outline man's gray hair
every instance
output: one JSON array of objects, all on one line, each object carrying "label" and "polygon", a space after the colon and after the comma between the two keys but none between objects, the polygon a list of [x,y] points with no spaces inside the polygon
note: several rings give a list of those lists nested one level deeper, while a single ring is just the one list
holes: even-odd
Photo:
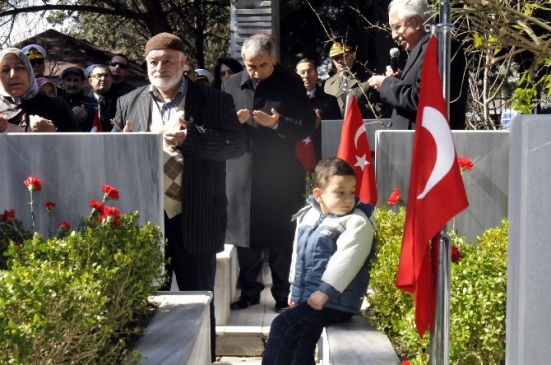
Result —
[{"label": "man's gray hair", "polygon": [[262,53],[267,52],[271,58],[275,58],[275,50],[273,45],[266,37],[260,36],[252,36],[244,42],[241,51],[241,55],[244,60],[247,53],[251,57],[260,57]]},{"label": "man's gray hair", "polygon": [[423,22],[425,22],[432,17],[433,13],[432,9],[426,0],[392,0],[388,7],[389,11],[396,6],[398,18],[403,21],[408,20],[412,18],[416,15],[420,17]]}]

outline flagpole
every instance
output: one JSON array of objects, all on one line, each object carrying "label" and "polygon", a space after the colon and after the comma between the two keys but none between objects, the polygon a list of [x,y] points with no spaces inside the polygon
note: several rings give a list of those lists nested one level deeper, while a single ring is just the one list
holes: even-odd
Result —
[{"label": "flagpole", "polygon": [[[438,244],[437,250],[438,256],[436,259],[438,263],[437,270],[437,285],[436,304],[434,322],[434,328],[431,328],[429,365],[449,365],[450,319],[451,254],[451,248],[450,241],[445,232],[447,227],[443,227]],[[453,25],[450,21],[450,4],[448,0],[443,0],[440,4],[440,22],[437,26],[438,30],[437,37],[439,68],[442,84],[442,91],[446,106],[449,118],[454,117],[449,115],[449,104],[450,100],[449,82],[450,66],[451,32]]]}]

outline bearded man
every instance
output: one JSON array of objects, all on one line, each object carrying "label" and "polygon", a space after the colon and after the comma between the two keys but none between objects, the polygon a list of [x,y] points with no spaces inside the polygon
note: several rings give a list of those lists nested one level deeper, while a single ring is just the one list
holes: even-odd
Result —
[{"label": "bearded man", "polygon": [[[166,240],[165,257],[171,261],[167,268],[169,280],[163,289],[169,290],[173,271],[180,291],[214,291],[216,264],[216,254],[224,249],[227,213],[226,208],[227,204],[225,179],[226,159],[239,157],[245,152],[246,136],[238,120],[232,97],[213,88],[192,82],[183,73],[184,65],[187,60],[187,50],[182,40],[177,36],[167,33],[159,33],[147,42],[145,49],[148,76],[151,84],[139,88],[119,98],[113,131],[150,132],[163,134],[163,140],[164,204],[164,223]],[[215,361],[214,299],[211,303],[211,361]]]}]

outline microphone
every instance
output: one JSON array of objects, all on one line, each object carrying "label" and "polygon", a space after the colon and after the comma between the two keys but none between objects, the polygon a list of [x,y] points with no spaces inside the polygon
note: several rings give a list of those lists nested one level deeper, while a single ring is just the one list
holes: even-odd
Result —
[{"label": "microphone", "polygon": [[390,65],[393,72],[396,72],[398,68],[398,61],[400,53],[400,50],[397,48],[394,48],[390,49]]}]

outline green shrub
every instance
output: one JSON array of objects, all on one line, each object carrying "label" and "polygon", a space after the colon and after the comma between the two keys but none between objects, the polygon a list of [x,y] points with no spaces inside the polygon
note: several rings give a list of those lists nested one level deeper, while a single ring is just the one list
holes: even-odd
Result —
[{"label": "green shrub", "polygon": [[[504,220],[500,227],[487,230],[474,243],[466,244],[461,237],[452,235],[452,240],[464,256],[462,260],[452,264],[451,276],[450,343],[450,364],[504,364],[505,352],[506,271],[508,223]],[[370,284],[374,292],[368,299],[370,303],[370,320],[380,329],[386,332],[400,355],[410,360],[412,364],[427,364],[428,358],[429,335],[420,340],[415,327],[413,300],[411,295],[396,288],[395,277],[399,260],[405,215],[405,211],[403,207],[396,212],[383,207],[376,210],[375,214],[379,230],[377,256],[373,263]]]},{"label": "green shrub", "polygon": [[[3,255],[6,270],[0,272],[0,364],[59,364],[64,363],[117,364],[130,362],[126,341],[127,336],[141,329],[133,326],[136,317],[149,310],[148,296],[156,291],[163,273],[162,234],[159,227],[148,224],[140,226],[137,221],[137,212],[106,217],[97,211],[82,220],[77,231],[71,232],[60,230],[56,237],[44,238],[37,233],[30,239],[19,242],[0,237],[6,250]],[[134,354],[132,362],[137,362],[140,358]],[[18,224],[13,219],[8,224]]]}]

